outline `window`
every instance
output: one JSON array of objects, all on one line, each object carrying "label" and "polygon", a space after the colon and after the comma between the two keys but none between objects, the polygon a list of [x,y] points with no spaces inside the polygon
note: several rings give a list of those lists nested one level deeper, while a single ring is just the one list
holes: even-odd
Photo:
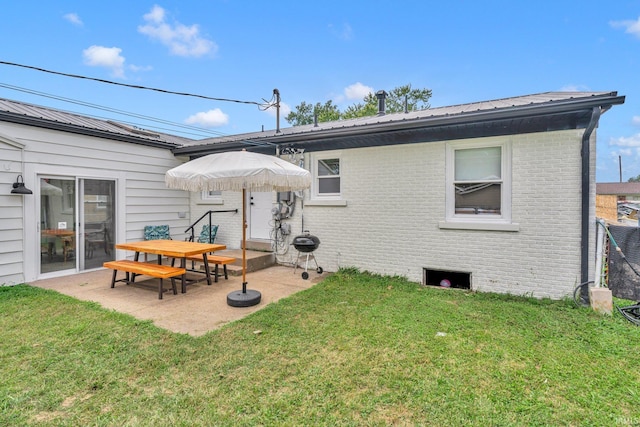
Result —
[{"label": "window", "polygon": [[465,143],[452,143],[447,146],[447,195],[446,199],[447,221],[456,222],[480,222],[507,223],[511,222],[510,177],[510,146],[507,142],[487,145],[481,145]]},{"label": "window", "polygon": [[305,201],[305,206],[328,206],[343,207],[348,206],[342,190],[344,166],[345,165],[341,150],[334,151],[325,151],[310,153],[308,160],[309,168],[313,181],[311,187],[309,200]]},{"label": "window", "polygon": [[485,148],[460,149],[454,150],[454,180],[455,200],[454,207],[456,215],[501,215],[502,157],[502,147],[483,147]]},{"label": "window", "polygon": [[202,191],[201,194],[201,203],[218,204],[223,204],[222,193],[222,191]]},{"label": "window", "polygon": [[315,169],[315,190],[314,192],[315,196],[320,197],[339,198],[341,193],[340,164],[340,158],[336,157],[331,157],[327,158],[316,158]]},{"label": "window", "polygon": [[109,196],[105,195],[97,195],[95,196],[97,205],[96,204],[96,209],[101,210],[103,210],[107,208],[109,204]]}]

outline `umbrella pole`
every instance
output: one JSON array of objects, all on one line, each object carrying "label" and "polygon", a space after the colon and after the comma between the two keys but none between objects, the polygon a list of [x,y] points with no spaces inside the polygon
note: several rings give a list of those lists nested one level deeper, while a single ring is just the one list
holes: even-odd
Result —
[{"label": "umbrella pole", "polygon": [[242,193],[242,259],[242,290],[234,291],[227,295],[227,304],[234,307],[247,307],[259,304],[261,300],[261,293],[256,290],[247,290],[246,273],[246,230],[247,226],[246,217],[246,189],[243,188]]},{"label": "umbrella pole", "polygon": [[243,215],[242,219],[243,223],[242,238],[242,257],[243,255],[242,264],[242,292],[246,294],[246,284],[247,286],[246,277],[246,230],[247,226],[246,217],[246,189],[243,188],[242,193],[242,207]]}]

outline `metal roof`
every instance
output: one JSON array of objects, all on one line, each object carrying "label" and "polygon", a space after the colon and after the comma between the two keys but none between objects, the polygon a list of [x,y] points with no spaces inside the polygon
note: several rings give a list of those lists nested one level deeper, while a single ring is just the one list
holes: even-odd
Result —
[{"label": "metal roof", "polygon": [[171,149],[180,146],[190,140],[188,139],[168,134],[145,130],[111,120],[98,119],[61,110],[0,98],[0,121],[4,121],[18,123],[51,129],[135,143]]},{"label": "metal roof", "polygon": [[309,151],[434,141],[544,131],[586,127],[591,117],[591,110],[595,107],[607,109],[614,105],[624,103],[624,96],[618,96],[616,92],[547,92],[529,95],[401,113],[388,114],[285,128],[281,129],[188,141],[173,151],[177,154],[187,154],[195,157],[211,153],[245,148],[251,151],[274,153],[275,146],[304,148]]},{"label": "metal roof", "polygon": [[596,183],[596,193],[604,195],[619,195],[636,194],[640,194],[640,182],[615,182],[611,183]]},{"label": "metal roof", "polygon": [[113,121],[99,119],[55,109],[0,98],[0,120],[128,142],[172,149],[174,153],[196,157],[216,152],[239,150],[243,148],[256,152],[275,153],[275,146],[301,148],[312,151],[437,141],[566,129],[585,128],[590,120],[593,107],[608,110],[611,106],[624,103],[624,96],[618,96],[616,92],[548,92],[543,93],[400,113],[387,114],[300,126],[197,140],[137,128]]}]

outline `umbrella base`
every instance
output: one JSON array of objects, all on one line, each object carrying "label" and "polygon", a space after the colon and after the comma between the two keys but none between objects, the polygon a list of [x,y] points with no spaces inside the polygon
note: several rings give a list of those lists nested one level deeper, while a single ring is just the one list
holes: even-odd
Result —
[{"label": "umbrella base", "polygon": [[248,307],[256,305],[260,303],[261,299],[261,294],[259,291],[247,289],[244,293],[243,290],[233,291],[227,295],[227,305],[234,307]]}]

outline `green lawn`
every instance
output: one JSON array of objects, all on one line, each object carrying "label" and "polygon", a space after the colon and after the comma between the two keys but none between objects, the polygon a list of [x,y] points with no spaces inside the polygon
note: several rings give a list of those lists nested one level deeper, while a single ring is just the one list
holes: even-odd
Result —
[{"label": "green lawn", "polygon": [[156,425],[160,426],[225,425],[392,425],[479,426],[548,425],[640,426],[640,329],[618,316],[602,316],[587,308],[576,308],[572,301],[554,301],[423,287],[405,280],[343,270],[314,287],[271,305],[244,319],[199,338],[171,333],[145,322],[52,292],[23,285],[0,288],[0,425]]}]

